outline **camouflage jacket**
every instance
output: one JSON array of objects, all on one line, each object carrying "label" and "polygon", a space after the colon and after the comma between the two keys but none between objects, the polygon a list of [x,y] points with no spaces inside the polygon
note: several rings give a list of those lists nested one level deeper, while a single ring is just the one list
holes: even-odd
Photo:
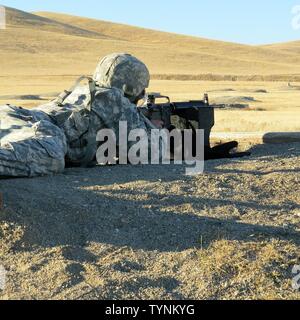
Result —
[{"label": "camouflage jacket", "polygon": [[[119,121],[127,121],[128,128],[128,132],[133,129],[143,129],[148,132],[155,128],[149,120],[142,114],[138,111],[137,107],[124,97],[124,93],[120,90],[116,88],[105,88],[97,87],[93,95],[88,85],[83,86],[79,85],[72,92],[60,105],[55,101],[40,106],[35,110],[44,112],[51,117],[54,123],[64,131],[67,142],[67,150],[66,159],[69,163],[81,165],[87,164],[95,158],[98,146],[96,139],[98,131],[102,129],[114,129],[116,136],[118,146]],[[128,148],[131,146],[129,142]]]}]

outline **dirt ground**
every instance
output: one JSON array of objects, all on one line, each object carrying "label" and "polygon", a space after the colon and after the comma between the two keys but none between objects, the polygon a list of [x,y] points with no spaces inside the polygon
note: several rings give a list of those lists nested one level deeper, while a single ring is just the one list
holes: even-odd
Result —
[{"label": "dirt ground", "polygon": [[67,169],[64,174],[42,178],[0,180],[0,190],[3,194],[5,206],[0,215],[0,262],[7,271],[6,288],[0,292],[0,299],[263,299],[300,299],[300,293],[292,288],[293,266],[300,263],[300,197],[299,193],[300,165],[300,144],[250,146],[253,153],[251,157],[238,160],[220,160],[207,162],[204,174],[192,177],[184,175],[184,166],[115,166],[86,169]]}]

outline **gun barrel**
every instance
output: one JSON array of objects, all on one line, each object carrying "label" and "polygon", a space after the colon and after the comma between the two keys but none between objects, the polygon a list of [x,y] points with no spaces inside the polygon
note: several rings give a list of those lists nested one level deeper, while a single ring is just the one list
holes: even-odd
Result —
[{"label": "gun barrel", "polygon": [[225,109],[227,105],[221,104],[211,104],[213,105],[208,104],[201,100],[199,101],[194,100],[196,101],[179,102],[163,103],[153,104],[149,104],[147,108],[149,109],[156,110],[164,108],[171,108],[172,110],[181,109],[189,109],[193,108],[195,109],[204,108],[221,109]]}]

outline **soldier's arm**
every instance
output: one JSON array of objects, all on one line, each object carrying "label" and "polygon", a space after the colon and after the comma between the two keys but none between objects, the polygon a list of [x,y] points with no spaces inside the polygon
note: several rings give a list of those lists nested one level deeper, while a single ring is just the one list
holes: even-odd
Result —
[{"label": "soldier's arm", "polygon": [[137,109],[136,105],[131,103],[127,98],[125,98],[121,91],[117,89],[108,89],[101,92],[101,91],[96,94],[92,109],[100,117],[106,128],[110,128],[118,131],[120,121],[126,121],[127,125],[128,131],[135,129],[146,129],[144,118],[140,114]]}]

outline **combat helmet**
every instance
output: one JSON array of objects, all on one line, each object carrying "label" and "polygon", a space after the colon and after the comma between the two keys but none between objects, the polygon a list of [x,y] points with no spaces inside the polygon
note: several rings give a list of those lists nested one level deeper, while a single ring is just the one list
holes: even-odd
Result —
[{"label": "combat helmet", "polygon": [[129,54],[125,53],[114,53],[107,56],[100,60],[98,64],[94,74],[93,79],[99,86],[110,88],[117,88],[123,91],[126,97],[128,97],[131,101],[135,101],[149,85],[150,78],[150,74],[148,69],[145,64],[135,57]]}]

